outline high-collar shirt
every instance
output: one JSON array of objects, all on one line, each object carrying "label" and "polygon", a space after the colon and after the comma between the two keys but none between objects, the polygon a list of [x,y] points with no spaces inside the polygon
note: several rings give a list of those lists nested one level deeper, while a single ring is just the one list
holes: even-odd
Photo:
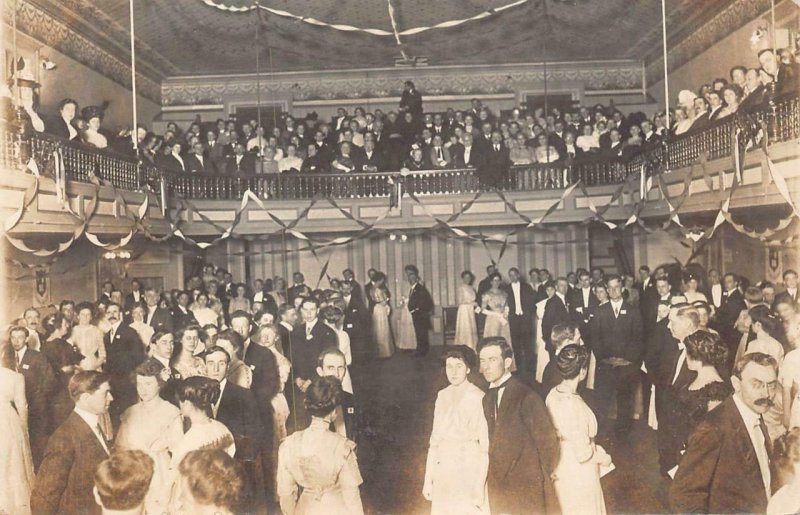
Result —
[{"label": "high-collar shirt", "polygon": [[762,416],[754,411],[746,405],[739,394],[735,393],[733,397],[734,402],[742,418],[751,441],[754,447],[767,497],[769,499],[771,495],[771,475],[768,452],[764,434],[761,429]]},{"label": "high-collar shirt", "polygon": [[84,420],[98,440],[107,454],[109,454],[109,449],[108,449],[105,436],[100,433],[99,420],[99,416],[84,410],[76,406],[75,405],[74,412]]}]

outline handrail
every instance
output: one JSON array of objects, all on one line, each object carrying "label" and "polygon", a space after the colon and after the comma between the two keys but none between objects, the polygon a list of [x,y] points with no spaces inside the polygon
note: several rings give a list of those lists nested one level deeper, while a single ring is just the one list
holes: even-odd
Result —
[{"label": "handrail", "polygon": [[[186,198],[209,199],[241,199],[247,189],[262,198],[295,200],[312,198],[321,195],[339,198],[365,198],[386,197],[393,192],[392,182],[402,181],[404,188],[418,195],[473,193],[481,189],[474,169],[442,169],[406,173],[401,176],[399,172],[328,174],[308,174],[304,173],[240,175],[232,174],[194,174],[178,173],[139,162],[133,157],[108,149],[97,149],[49,135],[36,133],[23,137],[3,129],[0,141],[0,165],[9,168],[22,168],[33,157],[42,172],[48,175],[53,151],[60,148],[67,180],[89,182],[98,178],[121,189],[138,190],[147,185],[157,189],[163,180],[168,194],[176,193]],[[533,191],[562,189],[578,179],[588,186],[621,184],[629,176],[640,172],[644,163],[663,158],[666,149],[667,170],[692,165],[702,153],[707,153],[710,160],[732,155],[734,130],[750,117],[756,123],[766,125],[771,143],[800,138],[800,97],[792,96],[775,100],[750,113],[738,114],[721,119],[698,132],[690,132],[670,139],[666,145],[657,145],[628,159],[597,157],[550,163],[512,166],[498,189],[505,191]]]}]

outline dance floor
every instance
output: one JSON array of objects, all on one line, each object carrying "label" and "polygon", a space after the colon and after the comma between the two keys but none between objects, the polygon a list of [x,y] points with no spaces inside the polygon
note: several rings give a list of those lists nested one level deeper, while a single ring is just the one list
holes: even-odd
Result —
[{"label": "dance floor", "polygon": [[[431,506],[421,495],[428,440],[431,431],[434,403],[437,391],[447,385],[439,360],[440,348],[433,347],[428,357],[418,358],[399,353],[390,359],[370,361],[353,370],[356,392],[366,423],[366,435],[360,444],[359,461],[365,482],[361,489],[366,512],[372,514],[428,514]],[[634,428],[627,440],[602,439],[598,442],[612,455],[616,469],[601,480],[609,513],[658,513],[667,511],[667,483],[658,475],[656,435],[643,421],[636,421]],[[476,384],[483,385],[483,378],[470,377]]]}]

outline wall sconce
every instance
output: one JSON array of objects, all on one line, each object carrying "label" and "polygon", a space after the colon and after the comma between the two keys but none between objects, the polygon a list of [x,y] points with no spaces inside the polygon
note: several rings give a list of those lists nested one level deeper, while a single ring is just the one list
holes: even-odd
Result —
[{"label": "wall sconce", "polygon": [[48,71],[55,69],[57,66],[57,64],[49,59],[49,58],[46,57],[41,60],[41,65],[43,70]]},{"label": "wall sconce", "polygon": [[102,255],[103,259],[111,260],[120,259],[131,259],[131,252],[124,250],[117,250],[115,251],[110,251],[106,252]]}]

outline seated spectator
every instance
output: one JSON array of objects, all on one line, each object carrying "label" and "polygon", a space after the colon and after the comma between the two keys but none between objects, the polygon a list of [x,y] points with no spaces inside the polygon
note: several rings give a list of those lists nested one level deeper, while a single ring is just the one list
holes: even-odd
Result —
[{"label": "seated spectator", "polygon": [[708,121],[711,122],[715,121],[718,119],[723,108],[723,102],[721,96],[721,92],[716,90],[708,92],[707,97],[710,107],[708,117]]},{"label": "seated spectator", "polygon": [[524,136],[520,135],[522,137],[508,140],[509,153],[509,157],[514,165],[525,165],[533,163],[533,155],[530,149],[525,146],[524,141]]},{"label": "seated spectator", "polygon": [[331,168],[334,173],[349,173],[355,171],[355,163],[351,153],[352,148],[350,143],[347,141],[341,141],[339,148],[339,155],[334,158],[331,164]]},{"label": "seated spectator", "polygon": [[672,132],[675,135],[680,135],[685,133],[690,130],[694,120],[689,113],[693,111],[687,111],[686,107],[680,106],[675,109],[674,125],[673,123]]},{"label": "seated spectator", "polygon": [[357,172],[366,173],[376,173],[384,171],[385,165],[381,153],[376,150],[374,140],[369,139],[365,142],[364,151],[355,162]]},{"label": "seated spectator", "polygon": [[410,152],[410,156],[404,163],[403,168],[411,172],[426,170],[429,168],[427,161],[424,158],[422,146],[415,145]]},{"label": "seated spectator", "polygon": [[600,147],[598,137],[594,136],[592,125],[586,124],[582,127],[581,134],[575,141],[575,146],[585,153],[597,153]]},{"label": "seated spectator", "polygon": [[781,95],[785,93],[796,93],[800,87],[800,65],[793,62],[789,62],[785,64],[778,59],[772,49],[768,48],[760,51],[758,54],[758,58],[762,71],[769,76],[774,85],[774,91],[775,95]]},{"label": "seated spectator", "polygon": [[574,159],[577,157],[583,157],[588,155],[594,152],[585,152],[580,148],[576,146],[576,142],[575,133],[570,130],[565,132],[563,140],[564,142],[565,153],[561,157],[564,159]]},{"label": "seated spectator", "polygon": [[115,452],[99,464],[94,475],[94,487],[93,492],[96,503],[101,507],[103,514],[119,513],[140,514],[144,512],[144,501],[150,487],[154,472],[154,461],[143,451],[133,450]]},{"label": "seated spectator", "polygon": [[264,128],[261,126],[259,126],[255,129],[256,133],[252,138],[247,139],[246,144],[246,148],[247,152],[258,154],[260,153],[261,149],[265,148],[268,144],[267,140],[264,136]]},{"label": "seated spectator", "polygon": [[58,116],[46,122],[45,128],[45,132],[70,140],[77,140],[78,136],[78,132],[74,125],[78,105],[76,101],[70,98],[65,98],[58,103]]},{"label": "seated spectator", "polygon": [[319,147],[314,143],[312,143],[307,146],[306,157],[303,161],[300,172],[305,173],[310,173],[314,174],[321,173],[325,173],[329,170],[323,154],[318,150]]},{"label": "seated spectator", "polygon": [[98,106],[87,106],[81,110],[81,116],[86,125],[81,135],[81,141],[86,144],[93,147],[102,149],[108,147],[108,134],[101,128],[101,124],[103,116],[103,108]]},{"label": "seated spectator", "polygon": [[619,157],[622,155],[624,148],[624,143],[622,142],[621,135],[619,129],[615,128],[609,131],[609,142],[608,146],[602,149],[602,154],[607,157]]},{"label": "seated spectator", "polygon": [[535,158],[537,163],[550,163],[558,161],[560,157],[559,153],[556,148],[548,143],[547,135],[541,133],[536,139],[537,145],[535,151]]},{"label": "seated spectator", "polygon": [[444,147],[442,136],[438,134],[432,137],[432,143],[429,150],[429,157],[428,159],[433,169],[439,169],[448,168],[450,165],[452,160],[448,149]]},{"label": "seated spectator", "polygon": [[245,481],[241,465],[223,451],[211,449],[189,451],[181,461],[178,469],[180,474],[176,490],[175,508],[181,513],[216,515],[230,515],[240,512],[239,507],[244,497]]},{"label": "seated spectator", "polygon": [[739,86],[735,84],[728,84],[723,88],[722,93],[726,105],[721,109],[717,118],[720,119],[735,114],[742,99],[743,92]]},{"label": "seated spectator", "polygon": [[180,141],[174,141],[168,146],[170,150],[168,154],[165,154],[161,161],[160,165],[167,170],[174,172],[182,172],[186,171],[185,163],[181,155],[182,147]]},{"label": "seated spectator", "polygon": [[278,162],[278,169],[280,173],[293,172],[298,172],[302,169],[303,159],[297,156],[297,147],[290,143],[286,148],[286,156],[279,161]]},{"label": "seated spectator", "polygon": [[245,153],[245,146],[239,142],[235,142],[233,149],[233,155],[227,158],[225,168],[227,174],[253,174],[255,171],[255,163],[252,155]]},{"label": "seated spectator", "polygon": [[646,119],[641,122],[640,126],[642,133],[642,142],[643,146],[651,147],[657,145],[661,140],[660,136],[657,135],[654,130],[653,123],[649,120]]}]

